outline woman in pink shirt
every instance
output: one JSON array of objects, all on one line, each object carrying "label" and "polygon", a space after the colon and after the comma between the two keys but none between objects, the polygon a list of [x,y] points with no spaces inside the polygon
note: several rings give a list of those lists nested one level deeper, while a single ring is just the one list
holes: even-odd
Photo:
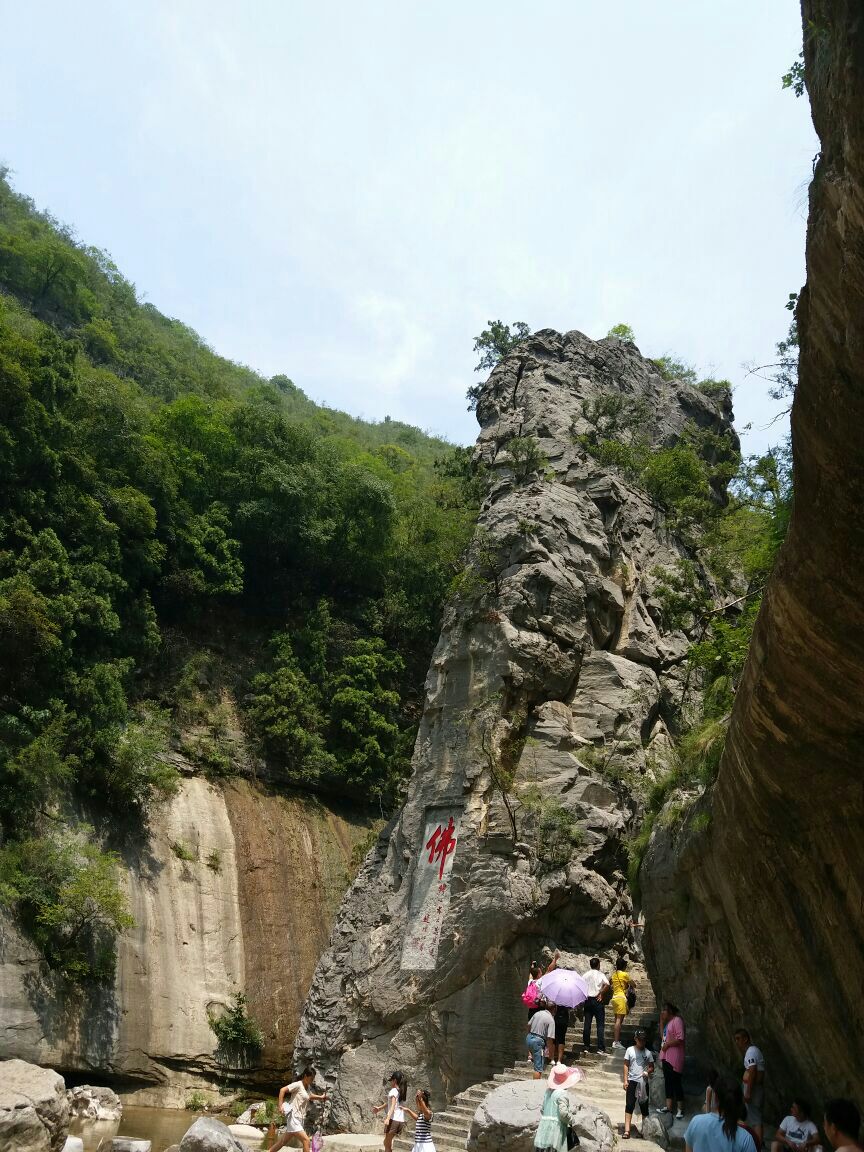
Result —
[{"label": "woman in pink shirt", "polygon": [[685,1026],[677,1007],[669,1001],[663,1004],[660,1020],[662,1031],[662,1040],[660,1054],[666,1090],[666,1106],[657,1110],[661,1113],[669,1113],[674,1105],[678,1105],[674,1119],[684,1119],[684,1098],[682,1077],[685,1053]]}]

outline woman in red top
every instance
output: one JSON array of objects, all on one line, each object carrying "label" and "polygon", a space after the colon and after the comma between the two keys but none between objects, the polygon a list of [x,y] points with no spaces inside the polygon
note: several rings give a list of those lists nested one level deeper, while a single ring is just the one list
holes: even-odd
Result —
[{"label": "woman in red top", "polygon": [[660,1022],[662,1030],[662,1040],[660,1054],[666,1090],[666,1106],[657,1110],[661,1113],[669,1113],[674,1104],[678,1104],[674,1119],[683,1119],[684,1098],[682,1077],[685,1052],[685,1032],[684,1023],[676,1006],[670,1002],[666,1002],[661,1013]]}]

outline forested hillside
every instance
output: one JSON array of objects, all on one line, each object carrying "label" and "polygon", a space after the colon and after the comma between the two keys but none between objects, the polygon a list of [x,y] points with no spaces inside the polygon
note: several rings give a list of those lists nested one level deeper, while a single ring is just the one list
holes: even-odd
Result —
[{"label": "forested hillside", "polygon": [[[464,452],[390,419],[374,425],[316,406],[285,375],[268,379],[218,356],[190,329],[143,303],[105,253],[84,244],[11,188],[5,172],[0,180],[0,654],[0,899],[15,906],[52,967],[84,977],[110,965],[110,939],[126,915],[104,839],[75,824],[81,813],[116,837],[142,835],[150,808],[178,788],[177,757],[214,778],[242,771],[267,771],[277,784],[336,792],[388,813],[407,773],[428,661],[438,631],[441,608],[477,511],[463,472]],[[92,947],[101,934],[109,944],[101,960]]]}]

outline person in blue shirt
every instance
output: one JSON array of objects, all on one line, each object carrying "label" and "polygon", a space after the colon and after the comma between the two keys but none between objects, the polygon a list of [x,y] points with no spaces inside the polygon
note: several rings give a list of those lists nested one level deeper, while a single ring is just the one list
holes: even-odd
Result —
[{"label": "person in blue shirt", "polygon": [[715,1086],[718,1112],[698,1115],[691,1120],[684,1137],[686,1152],[757,1152],[754,1138],[738,1124],[739,1118],[743,1113],[743,1091],[740,1083],[723,1077]]}]

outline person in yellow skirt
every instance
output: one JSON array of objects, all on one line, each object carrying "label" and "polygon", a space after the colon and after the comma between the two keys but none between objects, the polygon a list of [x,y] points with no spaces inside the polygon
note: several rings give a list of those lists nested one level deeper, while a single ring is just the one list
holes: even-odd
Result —
[{"label": "person in yellow skirt", "polygon": [[627,960],[619,956],[616,961],[616,969],[610,980],[612,994],[611,1005],[614,1015],[614,1036],[612,1049],[623,1049],[620,1040],[621,1028],[629,1008],[628,994],[631,990],[635,991],[635,986],[627,970]]}]

